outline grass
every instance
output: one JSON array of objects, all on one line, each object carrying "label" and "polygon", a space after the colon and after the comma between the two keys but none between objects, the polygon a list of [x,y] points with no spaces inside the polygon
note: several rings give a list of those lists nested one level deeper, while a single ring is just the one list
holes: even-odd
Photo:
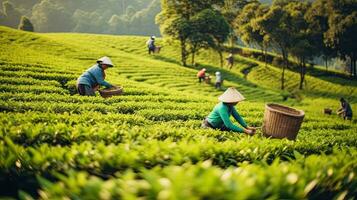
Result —
[{"label": "grass", "polygon": [[[4,50],[0,52],[0,193],[0,197],[55,199],[59,198],[128,199],[234,199],[238,196],[242,199],[311,199],[356,198],[357,166],[356,154],[357,128],[356,121],[344,121],[335,115],[323,115],[323,108],[330,107],[337,111],[339,96],[349,96],[353,110],[357,109],[356,84],[337,77],[327,79],[313,75],[307,75],[308,88],[301,92],[302,100],[290,99],[285,102],[279,88],[280,69],[273,66],[266,67],[257,61],[236,56],[236,65],[232,71],[218,67],[218,55],[211,51],[203,51],[197,56],[198,67],[184,67],[180,65],[177,44],[158,40],[164,47],[161,55],[148,55],[145,46],[146,37],[79,34],[49,34],[27,33],[0,26],[0,42]],[[217,97],[224,91],[216,90],[213,85],[198,83],[196,77],[197,70],[204,66],[212,76],[217,69],[223,73],[225,87],[234,86],[248,99],[236,107],[250,125],[261,126],[264,112],[264,105],[268,102],[276,102],[302,109],[307,113],[296,141],[270,139],[262,136],[260,132],[252,137],[241,134],[200,129],[200,123],[217,102]],[[124,87],[124,95],[107,99],[99,97],[82,97],[75,94],[75,82],[77,77],[100,57],[105,55],[110,56],[117,67],[107,70],[107,81]],[[298,82],[298,76],[295,72],[287,71],[287,84],[292,92]],[[241,72],[249,68],[250,72],[246,80]]]}]

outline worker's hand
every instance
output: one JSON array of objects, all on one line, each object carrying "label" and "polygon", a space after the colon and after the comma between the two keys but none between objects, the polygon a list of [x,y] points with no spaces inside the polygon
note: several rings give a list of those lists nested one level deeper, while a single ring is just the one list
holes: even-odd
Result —
[{"label": "worker's hand", "polygon": [[249,129],[245,129],[244,132],[249,135],[251,136],[255,134],[255,131]]},{"label": "worker's hand", "polygon": [[95,91],[99,90],[99,85],[95,85],[97,86],[93,87],[94,92]]},{"label": "worker's hand", "polygon": [[256,128],[254,127],[248,126],[247,129],[251,130],[256,131]]}]

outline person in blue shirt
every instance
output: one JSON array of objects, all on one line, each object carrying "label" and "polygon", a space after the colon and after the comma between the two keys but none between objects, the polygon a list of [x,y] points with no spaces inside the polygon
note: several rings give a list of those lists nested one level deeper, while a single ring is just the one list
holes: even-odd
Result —
[{"label": "person in blue shirt", "polygon": [[115,87],[109,83],[105,81],[105,70],[114,66],[110,58],[108,57],[103,57],[99,59],[98,59],[96,64],[83,73],[78,79],[77,82],[77,87],[78,93],[82,96],[95,96],[95,91],[101,86],[108,88]]},{"label": "person in blue shirt", "polygon": [[148,52],[149,54],[153,53],[154,55],[156,46],[155,43],[155,38],[156,38],[155,36],[151,36],[150,38],[146,43],[146,44],[148,48]]}]

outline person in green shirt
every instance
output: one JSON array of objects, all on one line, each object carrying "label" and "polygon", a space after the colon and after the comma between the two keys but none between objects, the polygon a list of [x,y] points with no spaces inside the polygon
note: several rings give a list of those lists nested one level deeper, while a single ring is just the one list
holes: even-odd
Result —
[{"label": "person in green shirt", "polygon": [[[220,102],[215,106],[213,110],[208,116],[202,123],[202,128],[207,128],[218,129],[222,131],[232,131],[241,133],[245,133],[249,135],[254,135],[256,131],[256,128],[248,126],[247,124],[237,111],[234,106],[236,106],[241,101],[245,100],[244,96],[238,92],[234,87],[229,88],[218,98]],[[232,123],[229,116],[233,116],[236,121],[242,126],[242,128]]]}]

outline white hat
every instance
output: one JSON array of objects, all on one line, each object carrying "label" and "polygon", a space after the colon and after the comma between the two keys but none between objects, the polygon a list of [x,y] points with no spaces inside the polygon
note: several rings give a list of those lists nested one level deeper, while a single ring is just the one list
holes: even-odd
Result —
[{"label": "white hat", "polygon": [[153,34],[151,37],[151,38],[155,39],[156,38]]},{"label": "white hat", "polygon": [[218,75],[222,74],[218,71],[214,74]]},{"label": "white hat", "polygon": [[233,87],[229,87],[219,98],[218,97],[219,101],[226,103],[234,103],[239,102],[245,100],[245,97]]},{"label": "white hat", "polygon": [[201,69],[204,71],[206,71],[206,68]]},{"label": "white hat", "polygon": [[97,60],[97,62],[101,62],[101,64],[105,64],[110,66],[113,67],[114,67],[114,66],[110,58],[106,56],[104,57],[103,57]]}]

